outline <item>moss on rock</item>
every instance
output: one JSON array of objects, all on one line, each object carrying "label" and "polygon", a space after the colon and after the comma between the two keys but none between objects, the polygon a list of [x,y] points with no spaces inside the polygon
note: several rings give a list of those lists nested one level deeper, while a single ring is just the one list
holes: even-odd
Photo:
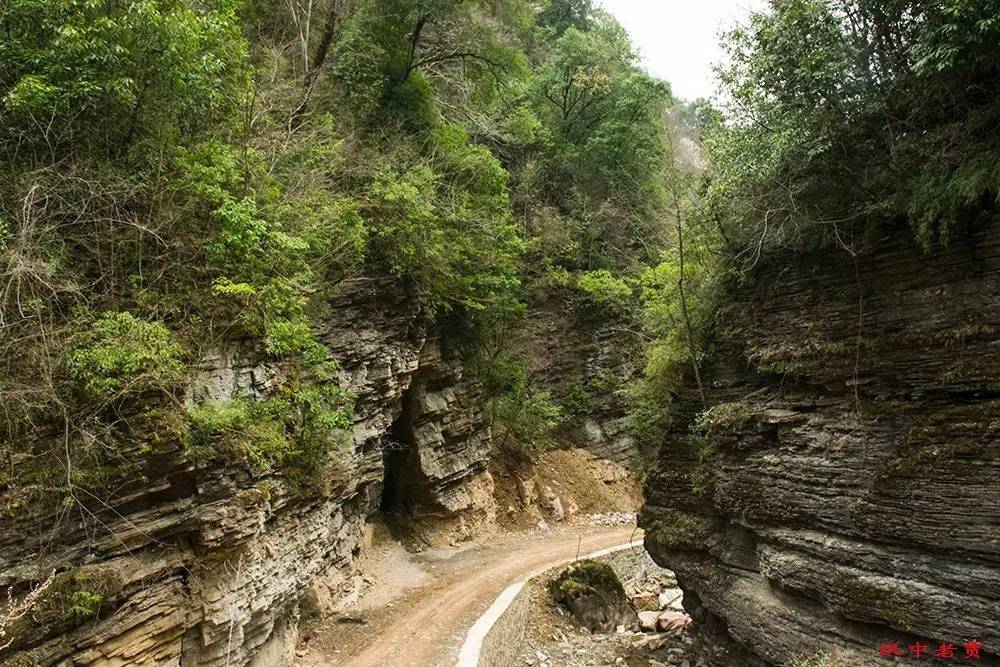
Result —
[{"label": "moss on rock", "polygon": [[607,564],[592,560],[582,560],[563,571],[550,584],[550,591],[554,601],[569,611],[581,625],[593,631],[611,631],[630,614],[624,588],[614,570]]},{"label": "moss on rock", "polygon": [[658,508],[654,521],[641,521],[646,527],[646,541],[648,545],[652,545],[654,551],[685,550],[696,550],[702,548],[704,540],[712,531],[711,520],[703,516],[666,508]]}]

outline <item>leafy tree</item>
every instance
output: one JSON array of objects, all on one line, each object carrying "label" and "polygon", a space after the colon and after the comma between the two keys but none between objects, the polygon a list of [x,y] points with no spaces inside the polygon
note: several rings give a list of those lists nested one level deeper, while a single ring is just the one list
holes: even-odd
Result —
[{"label": "leafy tree", "polygon": [[551,27],[558,36],[571,27],[581,30],[586,30],[590,27],[591,17],[595,11],[591,0],[550,0],[540,14],[538,20],[542,26]]},{"label": "leafy tree", "polygon": [[74,143],[74,152],[85,146],[106,155],[117,155],[143,143],[174,140],[182,133],[200,132],[218,122],[226,122],[237,99],[245,50],[234,3],[227,0],[168,2],[160,0],[129,0],[118,2],[11,0],[0,8],[4,37],[0,42],[0,89],[5,120],[0,140],[8,145],[27,143],[37,150]]},{"label": "leafy tree", "polygon": [[[659,178],[666,156],[663,139],[663,115],[671,97],[667,86],[638,69],[627,35],[612,18],[602,13],[593,13],[587,31],[570,26],[549,44],[548,53],[528,88],[534,110],[547,132],[520,179],[520,197],[531,201],[536,208],[542,202],[580,223],[571,235],[580,248],[575,259],[586,268],[623,268],[642,260],[644,245],[659,242],[654,212],[661,194]],[[544,234],[544,217],[539,217],[538,234]]]},{"label": "leafy tree", "polygon": [[486,149],[469,144],[467,135],[461,127],[448,125],[437,128],[430,137],[437,157],[429,163],[421,162],[400,173],[388,167],[377,173],[371,190],[372,202],[367,214],[373,219],[373,252],[386,261],[392,273],[415,281],[429,309],[446,311],[457,306],[471,310],[481,309],[502,298],[504,293],[517,287],[516,260],[521,250],[521,241],[509,216],[506,172]]},{"label": "leafy tree", "polygon": [[[0,401],[7,444],[32,448],[37,470],[15,475],[34,488],[53,488],[72,502],[81,489],[103,494],[118,475],[140,485],[143,454],[181,436],[195,451],[236,457],[254,474],[300,473],[322,479],[349,414],[349,402],[337,386],[334,361],[316,333],[333,288],[358,272],[392,276],[396,288],[412,290],[423,312],[481,359],[492,413],[518,441],[532,449],[549,444],[562,415],[543,388],[533,386],[511,346],[533,292],[521,286],[525,273],[545,290],[579,285],[590,301],[623,317],[642,263],[657,260],[663,238],[664,112],[671,99],[666,85],[642,73],[621,26],[584,0],[320,0],[311,3],[219,0],[11,0],[0,5],[0,164]],[[185,382],[187,363],[234,338],[282,363],[291,379],[271,395],[185,409],[168,400],[166,389]],[[43,427],[57,419],[67,432],[63,446],[42,452]],[[73,471],[54,483],[48,469]]]},{"label": "leafy tree", "polygon": [[757,14],[728,37],[731,65],[723,71],[723,86],[732,101],[726,124],[717,124],[707,140],[717,175],[710,196],[717,214],[731,222],[744,259],[753,266],[767,250],[830,243],[851,246],[874,224],[907,219],[924,246],[947,240],[950,230],[999,192],[1000,144],[993,129],[1000,109],[996,102],[1000,69],[996,10],[987,2],[943,2],[848,0],[774,0],[767,12]]},{"label": "leafy tree", "polygon": [[405,117],[419,125],[433,124],[436,113],[428,77],[445,78],[448,72],[460,67],[461,77],[483,92],[483,83],[496,84],[524,66],[516,51],[500,40],[489,19],[490,10],[496,9],[500,18],[517,21],[518,13],[511,8],[511,3],[492,4],[476,0],[368,0],[352,16],[337,49],[333,73],[345,96],[357,110],[361,119],[373,119],[385,111]]},{"label": "leafy tree", "polygon": [[588,301],[613,313],[624,313],[631,304],[633,294],[631,288],[627,282],[614,276],[606,268],[581,274],[577,282],[577,287],[585,294]]}]

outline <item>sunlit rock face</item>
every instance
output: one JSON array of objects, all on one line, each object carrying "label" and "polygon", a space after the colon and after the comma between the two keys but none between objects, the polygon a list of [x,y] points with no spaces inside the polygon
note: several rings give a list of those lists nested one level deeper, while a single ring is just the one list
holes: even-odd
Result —
[{"label": "sunlit rock face", "polygon": [[[340,366],[340,383],[354,395],[354,419],[343,448],[330,459],[327,486],[304,494],[277,473],[255,478],[239,466],[221,459],[193,460],[178,438],[160,443],[144,463],[148,482],[106,504],[93,502],[83,510],[55,515],[45,512],[4,521],[0,536],[0,589],[23,590],[55,568],[68,569],[79,582],[58,581],[100,596],[91,614],[52,612],[0,654],[0,665],[247,665],[274,667],[291,664],[298,630],[299,604],[306,592],[331,604],[352,592],[351,564],[362,545],[365,521],[379,509],[384,495],[384,450],[401,426],[414,460],[401,474],[413,482],[412,514],[432,520],[435,531],[456,540],[490,525],[495,513],[491,479],[486,470],[492,437],[478,409],[478,385],[465,377],[460,361],[443,357],[412,297],[386,281],[359,279],[342,283],[332,299],[322,337]],[[263,398],[284,382],[286,369],[232,340],[205,357],[182,399],[188,403],[244,396]]]},{"label": "sunlit rock face", "polygon": [[685,605],[711,640],[719,665],[786,664],[798,656],[839,650],[851,665],[881,664],[879,644],[896,641],[905,653],[915,642],[937,647],[975,640],[984,644],[984,665],[1000,651],[1000,446],[1000,220],[981,221],[975,231],[928,255],[905,242],[886,242],[854,259],[843,250],[773,262],[721,312],[715,333],[714,353],[702,372],[710,412],[696,421],[702,403],[690,386],[680,398],[681,413],[660,453],[658,470],[648,481],[642,517],[647,547],[658,563],[674,570],[685,593]]}]

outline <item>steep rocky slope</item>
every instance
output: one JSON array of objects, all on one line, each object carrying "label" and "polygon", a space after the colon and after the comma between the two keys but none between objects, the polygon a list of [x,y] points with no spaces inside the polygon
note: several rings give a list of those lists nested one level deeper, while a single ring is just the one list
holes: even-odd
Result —
[{"label": "steep rocky slope", "polygon": [[623,322],[600,312],[588,312],[555,295],[531,306],[524,334],[523,353],[530,365],[529,372],[564,408],[569,418],[559,440],[591,452],[598,457],[626,464],[633,463],[638,454],[636,441],[627,430],[627,404],[618,392],[641,375],[643,356],[642,343],[637,335],[629,331]]},{"label": "steep rocky slope", "polygon": [[[256,478],[224,460],[195,461],[175,437],[157,445],[144,470],[151,483],[106,505],[81,496],[80,506],[61,512],[6,520],[0,533],[0,588],[22,591],[57,567],[60,571],[41,605],[13,625],[13,645],[0,653],[0,663],[12,665],[249,665],[271,667],[290,663],[296,639],[300,601],[309,590],[313,600],[332,600],[349,590],[348,569],[362,541],[365,520],[386,501],[400,504],[437,534],[460,537],[493,522],[492,480],[486,469],[491,438],[476,405],[478,386],[464,378],[459,362],[443,358],[409,295],[386,282],[361,278],[341,285],[322,337],[341,366],[341,383],[355,395],[353,428],[346,448],[331,465],[339,468],[326,492],[298,492],[279,474]],[[188,391],[187,400],[223,399],[246,394],[263,396],[281,381],[282,367],[262,360],[236,342],[206,359]]]},{"label": "steep rocky slope", "polygon": [[926,255],[908,243],[886,241],[854,258],[842,251],[788,258],[759,273],[751,287],[739,290],[718,319],[713,353],[702,372],[710,411],[697,419],[702,405],[690,387],[680,399],[681,413],[660,455],[658,471],[650,478],[641,523],[646,529],[646,545],[657,562],[674,570],[685,592],[685,605],[712,640],[720,665],[785,664],[801,655],[842,649],[846,665],[880,664],[879,643],[896,640],[904,652],[912,642],[961,644],[972,639],[985,644],[983,664],[996,664],[1000,641],[1000,496],[997,492],[1000,425],[1000,220],[982,220],[973,233],[953,239],[949,248]]}]

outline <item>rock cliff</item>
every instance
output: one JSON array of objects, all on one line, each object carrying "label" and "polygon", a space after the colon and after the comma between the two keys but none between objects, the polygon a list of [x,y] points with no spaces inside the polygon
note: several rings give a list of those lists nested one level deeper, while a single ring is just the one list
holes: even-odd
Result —
[{"label": "rock cliff", "polygon": [[532,304],[524,333],[523,353],[530,363],[530,373],[564,408],[571,420],[560,438],[576,447],[588,450],[597,457],[625,464],[634,463],[638,454],[636,441],[627,431],[627,406],[619,391],[642,375],[643,347],[637,336],[626,330],[622,323],[602,313],[587,312],[565,300],[552,297],[544,301]]},{"label": "rock cliff", "polygon": [[[351,591],[350,563],[362,544],[365,520],[387,499],[405,504],[416,516],[433,519],[435,530],[458,537],[493,521],[492,480],[486,470],[491,437],[476,407],[477,385],[463,377],[461,363],[443,358],[409,295],[382,281],[359,279],[342,284],[333,300],[323,338],[341,367],[341,384],[355,396],[353,427],[343,451],[329,464],[336,469],[330,488],[312,494],[297,491],[279,474],[257,479],[224,460],[194,461],[177,438],[160,444],[144,464],[150,483],[107,504],[83,496],[78,507],[5,521],[0,537],[0,589],[22,592],[54,569],[59,570],[41,605],[14,625],[13,644],[0,652],[0,663],[12,665],[199,665],[246,665],[270,667],[291,664],[297,634],[300,602],[308,591],[313,600],[331,601]],[[265,395],[282,381],[282,367],[263,361],[236,342],[205,359],[187,391],[187,401]],[[400,488],[403,479],[418,480],[412,488]],[[382,451],[405,453],[399,461]]]},{"label": "rock cliff", "polygon": [[879,643],[896,641],[905,653],[912,643],[959,645],[974,639],[985,645],[981,664],[997,664],[1000,639],[1000,496],[997,485],[1000,459],[1000,220],[993,219],[929,255],[905,243],[886,241],[854,258],[844,251],[788,258],[760,271],[750,287],[739,289],[717,319],[713,353],[702,372],[710,409],[703,414],[699,398],[689,389],[681,396],[674,430],[662,447],[657,472],[648,480],[642,520],[648,549],[658,563],[674,570],[685,593],[685,605],[714,645],[717,664],[746,665],[791,664],[798,656],[839,651],[847,665],[880,665]]}]

